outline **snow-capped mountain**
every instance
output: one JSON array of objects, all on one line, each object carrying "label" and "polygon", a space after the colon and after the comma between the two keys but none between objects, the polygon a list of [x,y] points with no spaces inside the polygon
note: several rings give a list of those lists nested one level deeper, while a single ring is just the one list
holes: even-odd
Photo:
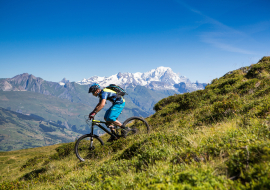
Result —
[{"label": "snow-capped mountain", "polygon": [[191,83],[189,79],[184,76],[180,76],[173,72],[171,68],[167,67],[159,67],[144,73],[136,72],[138,73],[120,73],[113,75],[109,77],[104,77],[94,76],[87,79],[83,79],[82,81],[78,81],[77,83],[82,85],[86,85],[94,83],[97,83],[104,87],[108,86],[110,84],[115,84],[120,86],[124,88],[130,87],[134,87],[138,85],[147,87],[148,88],[156,90],[172,90],[179,91],[179,87],[180,88],[184,86],[188,91],[192,91],[202,89],[204,89],[204,84],[196,83]]},{"label": "snow-capped mountain", "polygon": [[70,81],[65,78],[64,78],[58,83],[62,86],[63,86]]}]

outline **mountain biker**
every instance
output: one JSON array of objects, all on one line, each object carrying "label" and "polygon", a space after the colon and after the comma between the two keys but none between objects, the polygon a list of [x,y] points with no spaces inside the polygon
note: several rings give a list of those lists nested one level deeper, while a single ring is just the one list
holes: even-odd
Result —
[{"label": "mountain biker", "polygon": [[[104,107],[107,100],[111,101],[112,102],[112,106],[107,110],[104,116],[105,121],[108,122],[108,125],[111,130],[111,132],[115,134],[115,131],[112,124],[113,124],[122,128],[121,133],[121,135],[125,138],[129,128],[125,128],[117,119],[121,113],[125,105],[125,99],[121,96],[117,95],[117,94],[114,90],[103,88],[105,89],[101,89],[100,85],[96,83],[95,83],[90,86],[89,91],[88,93],[92,93],[94,97],[99,97],[100,101],[94,109],[89,115],[89,119],[93,119],[96,114]],[[115,137],[111,136],[108,142],[110,142],[117,139]]]}]

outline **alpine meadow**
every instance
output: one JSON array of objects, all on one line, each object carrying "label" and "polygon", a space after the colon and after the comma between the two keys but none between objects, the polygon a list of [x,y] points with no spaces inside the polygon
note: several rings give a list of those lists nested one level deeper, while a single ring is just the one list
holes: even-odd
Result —
[{"label": "alpine meadow", "polygon": [[102,146],[98,146],[91,152],[89,161],[79,162],[74,153],[74,142],[21,150],[0,153],[0,189],[96,189],[186,189],[270,189],[270,57],[263,57],[258,63],[229,72],[222,77],[214,80],[202,90],[181,94],[176,94],[163,99],[154,105],[155,113],[146,119],[151,127],[150,134],[128,136]]}]

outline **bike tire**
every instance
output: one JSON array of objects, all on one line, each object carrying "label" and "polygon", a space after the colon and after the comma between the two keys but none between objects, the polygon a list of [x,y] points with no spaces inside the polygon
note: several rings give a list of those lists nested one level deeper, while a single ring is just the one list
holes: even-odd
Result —
[{"label": "bike tire", "polygon": [[131,117],[127,119],[123,122],[123,125],[126,127],[130,127],[128,128],[132,129],[128,134],[128,135],[137,134],[146,134],[150,132],[150,128],[148,123],[142,118],[134,116],[135,117]]},{"label": "bike tire", "polygon": [[[83,162],[91,158],[91,153],[96,147],[103,146],[104,144],[104,143],[99,136],[95,135],[92,136],[91,134],[87,134],[82,136],[76,141],[75,146],[75,153],[78,159]],[[91,144],[91,137],[93,138],[92,145]]]}]

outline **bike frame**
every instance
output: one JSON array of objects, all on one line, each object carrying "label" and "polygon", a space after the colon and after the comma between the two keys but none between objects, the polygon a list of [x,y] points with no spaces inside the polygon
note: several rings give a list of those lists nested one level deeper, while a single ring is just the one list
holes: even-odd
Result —
[{"label": "bike frame", "polygon": [[100,124],[100,123],[107,124],[107,122],[100,121],[96,120],[92,120],[91,132],[90,135],[93,136],[94,136],[94,127],[95,125],[102,129],[103,130],[107,133],[116,138],[118,138],[118,136],[116,136],[116,135],[112,133],[104,127],[101,125]]}]

